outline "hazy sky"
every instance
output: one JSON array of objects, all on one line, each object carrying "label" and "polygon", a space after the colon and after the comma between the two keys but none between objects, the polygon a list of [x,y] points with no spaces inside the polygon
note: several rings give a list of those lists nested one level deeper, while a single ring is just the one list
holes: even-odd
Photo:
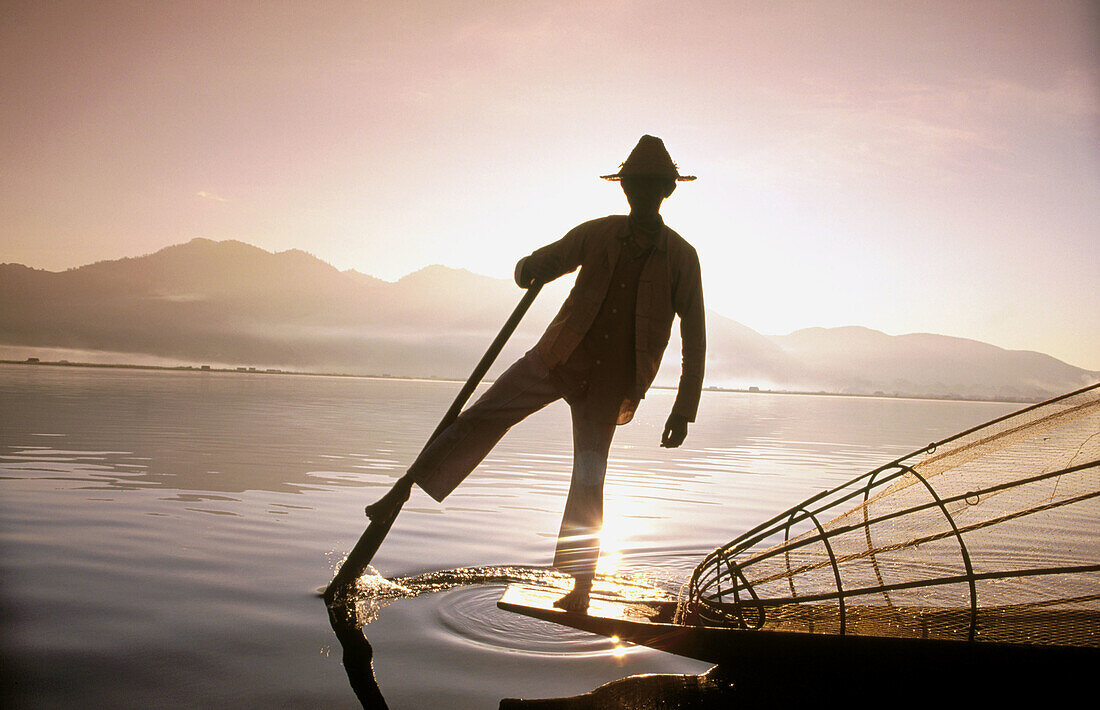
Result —
[{"label": "hazy sky", "polygon": [[864,325],[894,334],[925,331],[981,339],[1003,347],[1044,351],[1079,366],[1100,370],[1100,10],[1088,2],[629,2],[135,2],[3,2],[0,15],[0,260],[56,270],[103,259],[143,254],[198,236],[246,241],[270,250],[302,248],[335,265],[391,279],[435,262],[507,278],[516,259],[586,219],[626,210],[619,188],[596,177],[615,170],[643,132],[662,136],[682,170],[700,179],[680,186],[664,208],[665,220],[699,249],[709,307],[764,333],[782,333],[808,326]]}]

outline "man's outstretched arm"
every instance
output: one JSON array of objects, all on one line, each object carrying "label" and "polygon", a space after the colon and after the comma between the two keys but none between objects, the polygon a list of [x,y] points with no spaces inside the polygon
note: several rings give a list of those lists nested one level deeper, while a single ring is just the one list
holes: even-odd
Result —
[{"label": "man's outstretched arm", "polygon": [[674,298],[675,310],[679,317],[682,347],[682,370],[679,382],[677,397],[663,432],[661,446],[668,448],[677,448],[686,439],[688,423],[694,422],[702,390],[706,345],[704,307],[699,263],[695,252],[691,251],[681,272]]}]

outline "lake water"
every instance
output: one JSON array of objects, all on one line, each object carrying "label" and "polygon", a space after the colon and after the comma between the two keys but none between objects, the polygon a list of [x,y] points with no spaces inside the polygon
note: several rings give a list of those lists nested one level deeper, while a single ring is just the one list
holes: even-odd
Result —
[{"label": "lake water", "polygon": [[[362,509],[404,472],[460,387],[455,383],[255,374],[0,365],[0,601],[4,707],[360,707],[342,663],[343,652],[318,593],[365,527]],[[557,403],[514,428],[472,477],[441,505],[416,490],[373,564],[410,592],[386,589],[359,608],[375,617],[365,628],[379,690],[391,708],[495,708],[503,697],[545,697],[581,694],[609,681],[639,673],[702,673],[707,665],[642,648],[616,648],[610,641],[499,611],[494,606],[509,579],[546,580],[572,464],[568,410]],[[950,434],[1020,407],[1009,404],[706,392],[685,446],[671,451],[657,446],[674,393],[655,389],[645,400],[634,423],[619,429],[611,454],[606,489],[606,525],[600,571],[675,592],[706,552],[807,496]],[[448,570],[479,568],[456,577]]]}]

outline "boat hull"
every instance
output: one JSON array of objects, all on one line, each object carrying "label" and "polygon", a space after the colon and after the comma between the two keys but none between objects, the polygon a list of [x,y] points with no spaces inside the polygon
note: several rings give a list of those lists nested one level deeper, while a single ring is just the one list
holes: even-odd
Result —
[{"label": "boat hull", "polygon": [[595,597],[587,613],[567,612],[552,606],[560,591],[517,584],[509,587],[498,603],[500,609],[690,658],[720,665],[745,694],[772,698],[784,695],[799,695],[840,686],[887,692],[920,692],[934,685],[937,691],[956,697],[998,697],[1018,699],[1021,693],[1060,697],[1093,688],[1096,669],[1100,668],[1100,649],[1089,648],[826,634],[787,631],[753,630],[671,623],[676,603],[663,600],[625,601]]}]

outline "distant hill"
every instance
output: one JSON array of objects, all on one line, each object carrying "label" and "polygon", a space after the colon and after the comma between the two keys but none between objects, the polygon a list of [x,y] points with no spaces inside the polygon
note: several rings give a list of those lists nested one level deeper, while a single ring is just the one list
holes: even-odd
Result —
[{"label": "distant hill", "polygon": [[801,365],[797,376],[827,391],[862,393],[913,393],[969,397],[1038,398],[1084,386],[1100,379],[1100,373],[1083,370],[1041,353],[1028,351],[1011,351],[974,340],[924,333],[891,336],[871,329],[851,326],[839,328],[810,328],[770,338]]},{"label": "distant hill", "polygon": [[[429,266],[392,283],[353,271],[341,271],[299,249],[274,253],[237,241],[217,242],[200,238],[141,257],[100,262],[62,272],[41,271],[16,264],[0,264],[0,345],[118,353],[119,358],[146,356],[183,362],[414,376],[465,377],[521,295],[513,283],[441,266]],[[1067,391],[1100,380],[1100,374],[1077,368],[1040,353],[1006,350],[975,341],[930,334],[892,336],[864,328],[812,328],[781,336],[766,336],[713,312],[708,312],[708,385],[854,393],[1016,398],[1036,398]],[[549,285],[513,338],[496,371],[532,345],[558,307],[570,283]],[[675,383],[679,365],[675,337],[658,382]]]}]

